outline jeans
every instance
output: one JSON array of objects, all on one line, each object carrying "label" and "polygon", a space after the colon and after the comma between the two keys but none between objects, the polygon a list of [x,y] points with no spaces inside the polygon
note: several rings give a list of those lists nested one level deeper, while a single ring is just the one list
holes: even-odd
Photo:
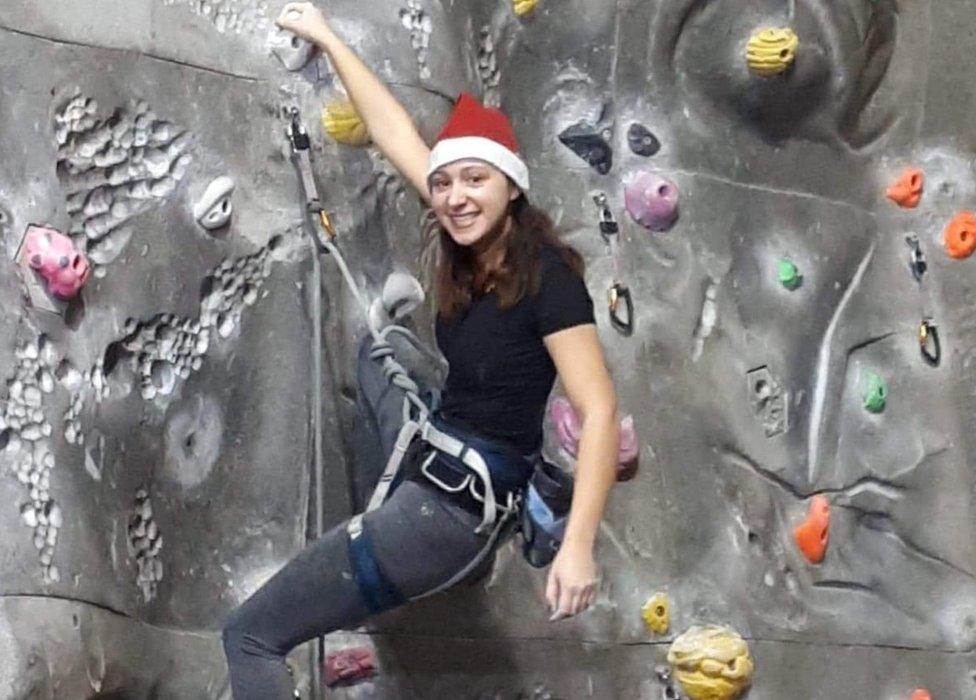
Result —
[{"label": "jeans", "polygon": [[[234,700],[273,700],[294,698],[294,685],[283,658],[297,645],[335,630],[358,627],[370,614],[356,583],[349,559],[346,523],[341,523],[304,549],[232,613],[222,632]],[[446,582],[475,559],[487,544],[487,534],[474,534],[481,517],[445,499],[444,493],[426,481],[408,480],[401,483],[383,505],[363,517],[363,529],[370,536],[377,565],[405,598],[416,597]],[[360,348],[357,363],[360,398],[382,449],[385,462],[402,421],[402,391],[388,384],[377,362],[368,359],[372,337],[367,335]],[[464,580],[468,582],[479,579],[490,571],[498,543]]]}]

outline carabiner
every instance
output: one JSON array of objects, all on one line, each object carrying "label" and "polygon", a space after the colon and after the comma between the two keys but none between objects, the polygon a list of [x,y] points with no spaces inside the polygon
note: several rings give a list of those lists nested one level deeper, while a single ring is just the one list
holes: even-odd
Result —
[{"label": "carabiner", "polygon": [[926,317],[921,321],[918,331],[919,344],[921,353],[926,363],[933,367],[939,366],[941,359],[941,345],[936,323],[930,318]]},{"label": "carabiner", "polygon": [[927,269],[927,262],[924,254],[921,249],[918,237],[912,232],[905,237],[906,244],[910,247],[909,264],[910,269],[915,280],[920,283]]},{"label": "carabiner", "polygon": [[594,201],[600,209],[600,214],[599,231],[605,243],[609,246],[611,243],[610,236],[619,234],[619,226],[607,204],[607,198],[605,193],[600,192],[593,196]]},{"label": "carabiner", "polygon": [[[609,290],[609,318],[613,327],[619,332],[626,336],[630,336],[633,331],[633,308],[631,296],[629,288],[625,285],[621,283],[614,283]],[[622,320],[618,314],[618,310],[621,300],[626,308],[626,318]]]}]

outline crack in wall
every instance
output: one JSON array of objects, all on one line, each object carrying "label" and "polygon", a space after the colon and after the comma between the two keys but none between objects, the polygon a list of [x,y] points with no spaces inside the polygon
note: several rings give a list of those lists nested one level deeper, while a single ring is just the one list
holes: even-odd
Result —
[{"label": "crack in wall", "polygon": [[268,82],[263,78],[230,72],[215,68],[154,54],[143,49],[128,49],[105,46],[60,38],[56,38],[0,24],[0,30],[7,31],[11,33],[60,45],[103,51],[127,53],[137,58],[148,58],[153,60],[206,72],[221,76],[253,82]]}]

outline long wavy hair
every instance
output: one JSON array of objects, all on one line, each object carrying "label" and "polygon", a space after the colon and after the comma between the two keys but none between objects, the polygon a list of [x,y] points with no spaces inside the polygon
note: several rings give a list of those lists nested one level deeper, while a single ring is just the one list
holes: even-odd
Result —
[{"label": "long wavy hair", "polygon": [[431,275],[433,294],[438,313],[444,321],[450,322],[466,311],[475,297],[494,290],[499,300],[499,308],[503,310],[511,308],[527,295],[534,295],[539,291],[540,277],[540,251],[543,246],[551,246],[582,280],[585,270],[584,260],[576,250],[562,241],[552,221],[545,212],[529,203],[524,193],[509,205],[509,214],[512,218],[512,227],[505,240],[505,252],[502,264],[496,269],[484,271],[477,269],[474,253],[469,247],[458,245],[439,224],[431,225],[428,230],[436,232],[440,250],[436,266]]}]

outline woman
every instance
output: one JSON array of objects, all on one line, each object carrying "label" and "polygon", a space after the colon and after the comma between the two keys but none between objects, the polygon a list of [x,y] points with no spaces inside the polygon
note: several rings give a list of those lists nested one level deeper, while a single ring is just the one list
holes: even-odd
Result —
[{"label": "woman", "polygon": [[[615,396],[599,343],[590,299],[582,279],[582,258],[559,241],[548,216],[527,203],[528,176],[507,117],[481,105],[469,95],[461,96],[433,151],[424,143],[408,114],[381,82],[332,31],[321,12],[310,3],[288,3],[277,20],[279,26],[315,43],[330,59],[377,147],[431,206],[440,225],[441,259],[436,277],[437,341],[450,366],[436,425],[468,444],[525,465],[539,454],[545,403],[557,374],[582,419],[574,493],[564,538],[549,571],[546,592],[552,620],[575,615],[589,607],[596,593],[595,536],[615,474],[618,439]],[[461,488],[443,482],[449,467],[432,476],[436,460],[427,472],[414,466],[381,507],[364,515],[357,536],[345,525],[334,528],[298,555],[234,612],[223,633],[234,698],[290,698],[294,687],[282,658],[296,645],[334,630],[357,626],[371,614],[460,581],[475,580],[489,571],[497,544],[481,527],[484,506]],[[360,355],[360,389],[384,433],[389,433],[402,394],[384,380],[363,346]],[[521,493],[526,478],[523,472],[516,483],[496,484],[495,497],[501,505],[507,492]]]}]

